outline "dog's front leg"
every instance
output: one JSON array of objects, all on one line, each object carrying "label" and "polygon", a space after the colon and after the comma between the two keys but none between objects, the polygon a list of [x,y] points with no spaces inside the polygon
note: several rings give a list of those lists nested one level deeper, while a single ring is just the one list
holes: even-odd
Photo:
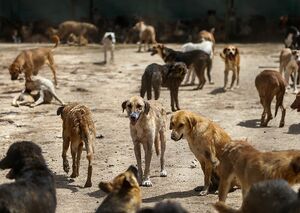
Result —
[{"label": "dog's front leg", "polygon": [[171,104],[171,108],[172,112],[175,112],[176,110],[174,104],[175,100],[173,88],[171,86],[170,91]]},{"label": "dog's front leg", "polygon": [[145,152],[145,167],[144,176],[142,184],[142,186],[151,187],[152,185],[152,183],[150,179],[150,167],[152,156],[152,149],[154,141],[153,136],[151,136],[148,140],[143,143],[143,147]]},{"label": "dog's front leg", "polygon": [[219,200],[220,201],[226,202],[225,201],[227,197],[227,195],[230,189],[232,181],[234,177],[233,175],[227,174],[231,171],[223,171],[225,172],[220,172],[224,175],[220,176],[220,182],[218,190],[218,194]]},{"label": "dog's front leg", "polygon": [[233,89],[233,86],[236,79],[236,72],[238,71],[234,70],[233,71],[231,82],[230,89]]},{"label": "dog's front leg", "polygon": [[228,78],[229,70],[225,70],[224,73],[224,85],[223,89],[226,90],[227,88]]},{"label": "dog's front leg", "polygon": [[43,103],[44,101],[44,99],[45,95],[43,90],[40,90],[39,95],[39,97],[37,101],[30,105],[30,107],[34,107],[39,105]]},{"label": "dog's front leg", "polygon": [[297,86],[297,75],[298,71],[296,70],[294,70],[294,76],[293,89],[294,89],[293,93],[296,94],[298,93]]},{"label": "dog's front leg", "polygon": [[134,144],[134,151],[137,163],[138,171],[138,180],[139,184],[142,184],[143,172],[142,168],[141,153],[141,144],[137,141],[135,141]]},{"label": "dog's front leg", "polygon": [[200,196],[204,196],[208,194],[209,186],[211,182],[212,169],[213,171],[211,163],[205,162],[204,171],[203,169],[204,175],[204,186],[202,190],[199,194]]}]

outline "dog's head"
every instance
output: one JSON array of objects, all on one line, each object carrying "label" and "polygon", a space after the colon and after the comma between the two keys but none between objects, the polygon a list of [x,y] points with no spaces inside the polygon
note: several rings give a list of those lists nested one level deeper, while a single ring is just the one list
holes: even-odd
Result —
[{"label": "dog's head", "polygon": [[298,112],[300,112],[300,92],[297,93],[299,94],[297,94],[295,99],[293,103],[292,103],[290,107],[294,110],[295,109],[297,109]]},{"label": "dog's head", "polygon": [[142,30],[145,25],[143,21],[138,21],[140,22],[137,22],[133,28],[133,30],[135,30],[142,31]]},{"label": "dog's head", "polygon": [[22,71],[22,70],[18,63],[14,63],[10,65],[9,68],[9,72],[11,76],[11,80],[17,80],[19,76],[20,73],[21,75]]},{"label": "dog's head", "polygon": [[183,80],[185,75],[188,71],[188,69],[185,63],[181,62],[175,62],[177,63],[172,63],[170,66],[168,74],[168,77],[173,78],[177,78],[178,80],[178,78]]},{"label": "dog's head", "polygon": [[298,63],[300,63],[300,50],[292,50],[292,56],[294,60]]},{"label": "dog's head", "polygon": [[158,54],[162,59],[165,54],[164,52],[165,48],[163,44],[155,44],[150,51],[151,51],[151,56],[156,55],[154,54]]},{"label": "dog's head", "polygon": [[223,53],[227,59],[228,58],[230,60],[234,60],[235,58],[239,53],[239,51],[237,47],[230,45],[228,46],[223,49]]},{"label": "dog's head", "polygon": [[20,141],[22,142],[17,142],[11,145],[8,150],[6,155],[0,162],[0,169],[10,169],[9,173],[6,176],[7,178],[12,179],[16,179],[22,176],[23,171],[29,169],[39,168],[45,166],[45,161],[42,155],[42,152],[40,147],[32,142],[26,141]]},{"label": "dog's head", "polygon": [[129,190],[133,188],[138,188],[139,190],[139,185],[137,180],[138,172],[137,168],[135,166],[131,165],[125,172],[120,174],[114,178],[111,182],[100,182],[99,184],[99,188],[103,191],[107,193],[123,191],[124,192]]},{"label": "dog's head", "polygon": [[122,105],[123,113],[125,109],[126,110],[130,120],[131,125],[135,125],[138,121],[142,114],[146,114],[147,115],[150,109],[150,104],[141,97],[137,96],[134,96],[130,98],[130,99],[123,102]]}]

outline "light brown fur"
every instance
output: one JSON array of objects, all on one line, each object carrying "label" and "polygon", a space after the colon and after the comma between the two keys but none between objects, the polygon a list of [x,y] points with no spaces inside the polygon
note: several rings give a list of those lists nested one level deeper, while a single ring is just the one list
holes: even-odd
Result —
[{"label": "light brown fur", "polygon": [[[285,122],[285,116],[286,110],[283,105],[283,100],[285,93],[285,82],[283,78],[279,72],[271,70],[265,70],[258,74],[255,80],[255,84],[258,91],[260,97],[260,101],[264,109],[261,118],[261,126],[267,126],[269,121],[273,118],[271,111],[271,103],[274,97],[275,95],[276,97],[275,117],[277,114],[278,108],[280,107],[282,114],[279,127],[283,127]],[[267,118],[265,119],[266,114]]]},{"label": "light brown fur", "polygon": [[67,153],[69,146],[71,146],[72,162],[73,160],[71,179],[79,176],[80,159],[83,147],[84,144],[87,152],[88,166],[88,173],[86,182],[84,187],[91,187],[92,185],[91,179],[92,173],[92,162],[94,154],[94,145],[96,136],[94,123],[92,119],[92,115],[90,110],[86,106],[76,103],[72,103],[65,106],[60,107],[57,111],[57,115],[61,115],[63,122],[63,149],[62,153],[63,163],[63,168],[66,173],[70,172],[69,171],[69,164],[67,158]]},{"label": "light brown fur", "polygon": [[68,37],[67,41],[68,45],[73,46],[86,46],[88,44],[88,40],[82,35],[76,36],[75,34],[71,33]]},{"label": "light brown fur", "polygon": [[240,65],[240,57],[239,50],[236,46],[230,45],[224,48],[222,53],[220,53],[220,57],[224,60],[225,64],[225,68],[224,73],[225,74],[224,79],[224,89],[225,91],[227,89],[228,77],[230,69],[233,72],[232,77],[231,84],[229,88],[229,89],[233,89],[234,83],[236,79],[236,87],[239,87],[239,83]]},{"label": "light brown fur", "polygon": [[267,152],[260,152],[245,141],[233,141],[226,145],[222,154],[220,161],[220,174],[219,197],[219,201],[225,202],[232,178],[237,176],[241,184],[243,197],[246,195],[252,184],[265,180],[274,179],[283,179],[289,182],[289,184],[294,184],[300,182],[300,151],[294,150]]},{"label": "light brown fur", "polygon": [[[122,103],[123,112],[126,109],[128,115],[130,120],[130,131],[134,147],[135,156],[137,161],[139,177],[139,182],[144,186],[152,186],[152,183],[150,179],[150,165],[152,157],[152,153],[153,145],[154,144],[156,153],[158,156],[161,150],[160,160],[161,166],[161,171],[160,176],[164,177],[167,176],[167,173],[164,166],[164,155],[166,147],[166,112],[162,106],[156,101],[145,101],[142,97],[134,96],[127,100]],[[141,144],[145,152],[145,166],[144,175],[142,170],[141,149]]]},{"label": "light brown fur", "polygon": [[144,49],[146,52],[146,45],[148,45],[148,51],[150,48],[150,43],[155,44],[156,42],[156,36],[154,27],[150,25],[147,25],[142,21],[138,22],[137,22],[133,29],[138,30],[140,34],[139,35],[139,39],[140,37],[138,52],[142,51],[141,50],[142,45],[144,42]]},{"label": "light brown fur", "polygon": [[55,46],[52,48],[39,48],[27,50],[22,51],[16,58],[13,63],[9,66],[9,71],[11,76],[11,80],[17,80],[19,75],[23,72],[27,81],[31,81],[31,76],[33,75],[37,75],[41,67],[45,64],[49,66],[53,73],[55,85],[57,85],[57,82],[55,66],[53,56],[53,50],[58,46],[59,42],[59,38],[56,36],[54,36],[53,39],[55,42]]},{"label": "light brown fur", "polygon": [[213,28],[209,31],[203,30],[199,32],[199,37],[200,41],[205,40],[213,42],[214,45],[215,43],[214,33],[215,29]]}]

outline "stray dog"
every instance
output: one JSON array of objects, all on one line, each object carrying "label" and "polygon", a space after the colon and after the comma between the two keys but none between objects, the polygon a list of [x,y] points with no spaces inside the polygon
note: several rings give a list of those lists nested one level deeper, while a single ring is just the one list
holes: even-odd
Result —
[{"label": "stray dog", "polygon": [[36,212],[54,213],[57,205],[56,196],[55,181],[52,172],[49,170],[43,157],[41,148],[37,145],[31,142],[25,141],[14,143],[10,146],[5,157],[0,162],[0,169],[11,169],[6,176],[9,179],[15,179],[15,182],[0,185],[0,211],[4,213],[13,212],[33,213]]},{"label": "stray dog", "polygon": [[[183,45],[181,49],[182,49],[183,52],[186,52],[196,50],[201,50],[210,55],[211,59],[213,59],[214,52],[213,47],[213,42],[205,40],[204,40],[200,43],[192,43],[190,42]],[[191,83],[192,85],[194,84],[196,75],[195,72],[192,72],[192,68],[191,70],[190,68],[188,73],[184,84],[187,85],[189,84],[190,75],[192,74],[192,79]],[[210,84],[213,84],[211,77],[209,73],[207,73],[208,79]]]},{"label": "stray dog", "polygon": [[112,32],[106,32],[103,37],[102,40],[102,42],[104,50],[104,63],[107,63],[107,51],[110,51],[111,57],[110,56],[110,61],[113,62],[114,60],[114,52],[116,40],[115,38],[115,34]]},{"label": "stray dog", "polygon": [[130,166],[125,172],[120,174],[114,178],[111,182],[100,182],[99,187],[100,189],[109,194],[108,195],[97,209],[96,213],[109,213],[116,212],[131,213],[135,213],[140,207],[142,201],[141,198],[141,190],[137,181],[138,171],[135,166]]},{"label": "stray dog", "polygon": [[236,84],[237,89],[239,87],[239,83],[240,63],[240,56],[239,51],[237,47],[232,45],[230,45],[224,48],[222,53],[220,53],[220,57],[224,60],[225,64],[225,68],[224,73],[225,74],[224,79],[224,85],[223,89],[225,90],[227,89],[228,77],[230,69],[233,72],[232,77],[231,84],[229,88],[231,91],[233,88],[233,87],[235,80],[237,81]]},{"label": "stray dog", "polygon": [[69,164],[66,153],[67,153],[69,146],[71,146],[71,150],[72,160],[73,161],[71,178],[75,178],[79,176],[79,171],[81,155],[84,143],[87,152],[88,166],[88,173],[86,182],[84,187],[91,187],[92,185],[91,179],[92,175],[92,162],[94,154],[94,143],[96,135],[94,123],[92,119],[91,111],[85,106],[77,103],[73,103],[65,106],[59,107],[57,111],[57,115],[61,115],[63,122],[63,133],[62,131],[63,139],[63,149],[62,153],[63,163],[63,168],[66,173],[70,172],[69,171]]},{"label": "stray dog", "polygon": [[262,152],[257,150],[246,141],[233,141],[225,145],[220,161],[220,174],[219,197],[219,201],[225,202],[230,186],[231,180],[236,176],[237,176],[241,184],[243,198],[244,198],[253,184],[260,181],[281,178],[289,182],[289,184],[295,184],[300,182],[300,151],[295,150]]},{"label": "stray dog", "polygon": [[67,40],[67,44],[70,46],[86,46],[88,44],[88,40],[82,35],[76,36],[76,35],[72,33],[70,34],[69,35]]},{"label": "stray dog", "polygon": [[294,110],[295,109],[297,109],[298,112],[300,112],[300,91],[296,96],[296,97],[294,101],[291,105],[290,107]]},{"label": "stray dog", "polygon": [[290,88],[289,81],[290,76],[294,75],[293,76],[294,82],[293,87],[294,91],[292,91],[296,94],[298,92],[297,87],[297,82],[296,84],[297,78],[297,73],[299,76],[299,67],[298,63],[300,63],[300,50],[292,50],[288,48],[286,48],[282,50],[280,54],[280,73],[283,74],[284,72],[284,77],[287,84],[287,88]]},{"label": "stray dog", "polygon": [[296,193],[289,185],[286,181],[281,179],[277,180],[271,180],[259,182],[252,185],[248,193],[243,201],[241,208],[237,210],[225,205],[223,202],[218,202],[213,206],[221,213],[282,213],[293,213],[300,212],[300,192]]},{"label": "stray dog", "polygon": [[155,99],[156,101],[160,96],[160,90],[161,86],[166,87],[170,90],[171,103],[171,107],[172,111],[176,111],[174,104],[175,101],[177,110],[180,110],[178,99],[178,95],[179,87],[184,78],[184,77],[187,72],[187,68],[185,63],[180,62],[169,64],[161,65],[154,63],[147,66],[144,73],[142,77],[141,91],[140,92],[141,97],[144,97],[147,90],[147,98],[149,101],[152,97],[151,87],[154,89]]},{"label": "stray dog", "polygon": [[196,191],[200,191],[200,195],[207,195],[210,191],[214,191],[210,187],[215,189],[218,184],[217,168],[219,163],[219,158],[221,157],[222,147],[231,141],[230,136],[221,128],[217,124],[210,120],[204,117],[194,113],[184,110],[180,110],[173,114],[170,121],[171,139],[175,141],[179,141],[180,139],[185,138],[188,142],[190,148],[193,153],[201,165],[202,170],[204,174],[204,187],[199,187],[195,188]]},{"label": "stray dog", "polygon": [[200,41],[211,41],[215,46],[215,40],[214,36],[215,28],[213,28],[209,31],[203,30],[199,32],[199,37]]},{"label": "stray dog", "polygon": [[[172,49],[166,47],[162,44],[156,44],[152,49],[151,55],[159,54],[159,56],[163,59],[165,63],[180,62],[182,62],[186,64],[186,66],[190,69],[192,65],[199,80],[199,84],[197,88],[194,89],[202,89],[206,82],[204,74],[206,67],[208,76],[210,76],[211,69],[212,67],[212,60],[208,54],[201,50],[195,50],[187,52],[176,51]],[[210,77],[208,78],[211,79]]]},{"label": "stray dog", "polygon": [[55,68],[53,56],[53,50],[58,46],[59,42],[59,37],[57,36],[53,36],[53,40],[55,41],[55,46],[52,48],[39,48],[27,50],[22,51],[16,58],[13,63],[9,66],[9,71],[11,76],[11,80],[17,80],[19,76],[24,71],[26,80],[31,81],[31,76],[33,75],[37,75],[40,68],[45,64],[49,66],[53,73],[55,85],[57,85],[56,71]]},{"label": "stray dog", "polygon": [[[32,81],[26,80],[25,85],[25,89],[13,99],[12,106],[16,106],[17,107],[21,105],[28,105],[28,103],[30,107],[34,107],[43,103],[50,103],[53,97],[62,105],[64,105],[64,102],[60,99],[58,97],[55,91],[55,88],[52,82],[52,81],[49,80],[40,76],[33,76],[31,77]],[[36,95],[32,94],[33,90],[38,92]],[[33,98],[29,99],[28,100],[27,96],[31,96]]]},{"label": "stray dog", "polygon": [[[261,123],[260,125],[264,127],[267,126],[269,121],[273,118],[271,110],[271,103],[274,97],[275,95],[276,97],[275,117],[276,117],[278,110],[279,106],[280,107],[282,114],[280,122],[279,127],[283,127],[285,122],[285,118],[286,110],[283,105],[283,101],[285,93],[285,82],[280,73],[276,71],[270,70],[265,70],[258,74],[255,80],[255,85],[258,91],[260,97],[260,101],[264,109],[261,118]],[[267,118],[265,119],[266,114]]]},{"label": "stray dog", "polygon": [[299,49],[300,47],[300,33],[298,29],[294,26],[290,26],[287,30],[284,41],[285,47],[285,48],[289,48],[294,50],[295,49]]},{"label": "stray dog", "polygon": [[168,201],[170,200],[166,201],[165,201],[157,203],[153,208],[144,208],[138,211],[137,213],[188,213],[188,211],[183,208],[179,203],[172,201]]},{"label": "stray dog", "polygon": [[146,51],[146,45],[148,45],[148,50],[150,50],[150,43],[154,44],[157,43],[156,40],[156,36],[154,27],[150,25],[147,25],[142,21],[138,22],[137,22],[135,26],[133,28],[134,30],[138,30],[139,32],[139,40],[140,38],[138,52],[141,52],[142,45],[144,42],[144,51]]},{"label": "stray dog", "polygon": [[[166,112],[163,108],[158,102],[154,101],[144,101],[142,97],[134,96],[129,99],[123,102],[122,105],[123,113],[126,108],[126,110],[130,120],[130,131],[134,147],[135,156],[137,161],[138,171],[138,179],[142,186],[151,187],[152,183],[150,179],[150,166],[152,157],[152,153],[153,145],[154,143],[156,154],[159,155],[161,148],[161,153],[160,160],[161,168],[160,177],[166,177],[167,175],[165,168],[164,156],[166,147]],[[144,176],[142,170],[141,149],[142,144],[145,154],[145,165]]]}]

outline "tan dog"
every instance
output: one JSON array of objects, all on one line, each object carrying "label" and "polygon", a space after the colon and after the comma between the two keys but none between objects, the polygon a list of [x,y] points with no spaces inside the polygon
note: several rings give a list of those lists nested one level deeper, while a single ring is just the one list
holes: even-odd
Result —
[{"label": "tan dog", "polygon": [[133,28],[134,30],[138,30],[140,34],[139,35],[139,39],[140,37],[138,52],[141,52],[141,48],[143,43],[144,43],[144,49],[146,52],[146,45],[148,45],[148,51],[150,48],[150,43],[155,44],[156,42],[156,36],[154,27],[150,25],[146,25],[143,21],[141,21],[137,23],[136,24]]},{"label": "tan dog", "polygon": [[170,130],[172,130],[171,137],[174,141],[178,141],[182,138],[185,138],[188,142],[190,148],[193,153],[201,165],[202,170],[204,174],[204,188],[198,187],[194,190],[200,191],[200,195],[208,195],[210,185],[212,185],[212,178],[214,178],[213,173],[217,173],[217,168],[219,161],[220,155],[224,146],[231,141],[230,136],[221,128],[217,124],[210,120],[204,117],[189,111],[181,110],[174,113],[171,118],[170,125]]},{"label": "tan dog", "polygon": [[[152,183],[150,179],[150,166],[152,157],[152,153],[153,145],[154,143],[156,154],[159,155],[161,148],[161,154],[160,158],[161,168],[160,177],[166,177],[167,173],[165,169],[164,155],[166,147],[166,112],[162,106],[156,101],[146,101],[142,98],[138,96],[134,96],[127,100],[122,103],[123,112],[126,109],[128,115],[130,120],[130,131],[134,147],[135,156],[137,161],[138,168],[139,180],[142,186],[152,186]],[[141,154],[141,146],[142,144],[145,154],[145,166],[144,175],[143,177]]]},{"label": "tan dog", "polygon": [[73,161],[71,178],[79,177],[79,172],[80,162],[83,146],[84,143],[87,152],[88,166],[88,173],[86,182],[84,187],[91,187],[92,185],[91,179],[92,173],[92,163],[94,152],[94,143],[96,135],[94,123],[92,119],[91,111],[85,106],[77,103],[73,103],[65,106],[59,107],[57,111],[57,115],[61,115],[63,122],[63,149],[62,153],[63,163],[63,168],[66,173],[70,172],[69,171],[69,164],[66,153],[67,153],[69,146],[71,146],[72,161]]},{"label": "tan dog", "polygon": [[219,197],[219,201],[225,202],[230,186],[232,180],[236,175],[241,183],[243,199],[253,184],[263,180],[276,179],[284,179],[290,183],[288,184],[294,184],[300,182],[300,151],[294,150],[284,151],[262,152],[259,151],[253,147],[246,141],[233,141],[225,146],[220,162],[220,174]]},{"label": "tan dog", "polygon": [[101,190],[109,194],[104,200],[99,207],[95,213],[107,213],[116,212],[131,213],[135,213],[140,207],[142,201],[141,198],[141,190],[137,181],[138,171],[135,166],[130,166],[125,172],[120,174],[114,178],[111,182],[100,182],[99,186]]},{"label": "tan dog", "polygon": [[31,76],[33,75],[37,75],[41,67],[45,64],[49,66],[53,73],[55,85],[57,85],[57,82],[55,66],[53,56],[53,50],[58,46],[59,42],[59,37],[57,36],[53,36],[53,40],[55,41],[55,46],[52,48],[39,48],[27,50],[22,51],[16,58],[13,63],[9,66],[9,71],[11,76],[11,80],[17,80],[19,76],[23,71],[24,73],[27,81],[31,81]]},{"label": "tan dog", "polygon": [[231,84],[229,88],[230,90],[234,88],[233,87],[235,80],[237,81],[236,85],[237,89],[239,87],[239,83],[240,63],[240,56],[239,51],[237,47],[232,45],[229,45],[223,49],[223,51],[220,55],[223,60],[224,60],[225,64],[225,68],[224,75],[225,73],[224,80],[224,90],[226,90],[227,89],[228,77],[230,69],[233,72],[232,77]]},{"label": "tan dog", "polygon": [[214,35],[215,29],[216,28],[213,28],[209,31],[203,30],[199,32],[199,40],[202,41],[211,41],[213,44],[213,49],[214,51],[215,42],[216,44]]},{"label": "tan dog", "polygon": [[67,41],[68,45],[73,46],[86,46],[88,44],[88,40],[82,35],[76,36],[75,34],[71,33],[68,37]]}]

